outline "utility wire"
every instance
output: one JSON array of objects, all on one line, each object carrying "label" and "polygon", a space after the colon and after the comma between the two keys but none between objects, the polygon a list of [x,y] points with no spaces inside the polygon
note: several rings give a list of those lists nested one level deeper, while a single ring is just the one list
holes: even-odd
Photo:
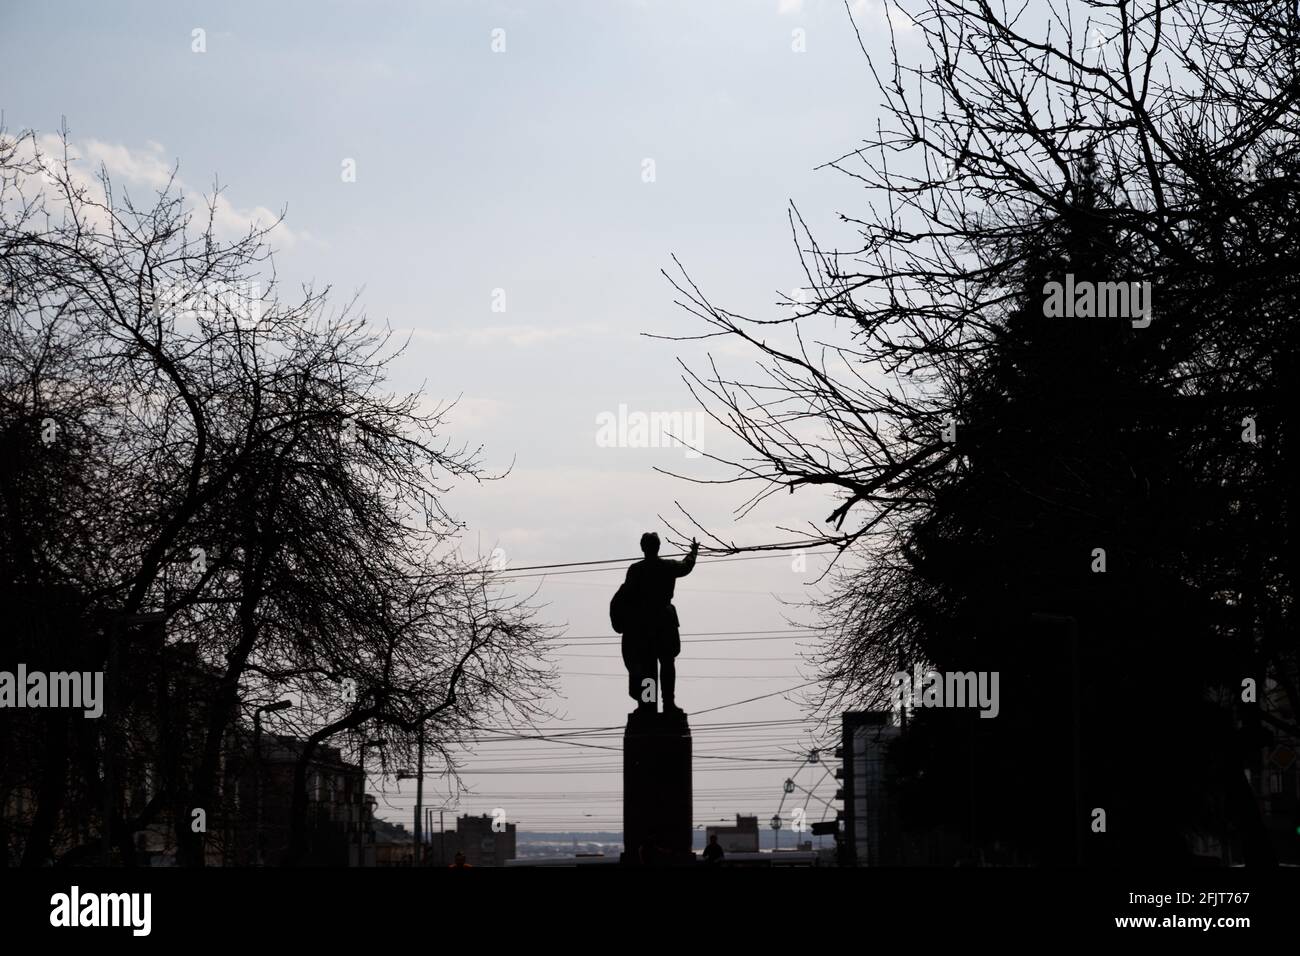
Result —
[{"label": "utility wire", "polygon": [[[594,560],[588,561],[562,562],[508,569],[504,573],[553,569],[557,568],[617,564],[643,560],[644,554],[631,557]],[[781,542],[770,544],[747,546],[735,549],[735,552],[789,550],[793,548],[816,547],[833,547],[821,539],[809,538],[802,542],[796,541]],[[757,555],[750,557],[730,554],[715,558],[705,558],[697,559],[697,564],[716,563],[720,561],[751,560],[761,557],[770,557],[775,555]],[[680,551],[664,557],[687,556],[690,551]]]},{"label": "utility wire", "polygon": [[[572,565],[559,564],[548,567],[565,567],[576,566],[575,570],[526,573],[528,568],[508,569],[496,573],[496,580],[507,580],[542,577],[549,577],[598,572],[621,571],[623,563],[641,560],[640,558],[626,558],[600,562],[576,562]],[[758,555],[723,557],[697,560],[697,565],[770,559],[779,556],[779,553]],[[577,566],[584,564],[616,564],[619,566],[591,567]],[[816,550],[809,547],[809,551]]]},{"label": "utility wire", "polygon": [[[797,627],[761,630],[746,630],[699,632],[681,632],[680,637],[724,636],[739,635],[754,635],[777,634],[796,633],[805,629]],[[568,640],[585,639],[607,639],[609,635],[597,635],[575,636],[565,635],[564,639]]]}]

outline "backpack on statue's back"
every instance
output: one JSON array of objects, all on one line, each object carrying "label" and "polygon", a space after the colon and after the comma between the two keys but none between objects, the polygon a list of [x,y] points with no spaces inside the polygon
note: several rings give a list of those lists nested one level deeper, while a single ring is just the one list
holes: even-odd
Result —
[{"label": "backpack on statue's back", "polygon": [[623,634],[630,623],[631,613],[631,593],[625,580],[617,590],[610,603],[610,621],[615,632]]}]

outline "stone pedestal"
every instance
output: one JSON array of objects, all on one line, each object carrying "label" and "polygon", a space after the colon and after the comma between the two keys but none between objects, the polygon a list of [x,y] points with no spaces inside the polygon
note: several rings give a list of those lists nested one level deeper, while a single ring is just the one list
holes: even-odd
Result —
[{"label": "stone pedestal", "polygon": [[690,864],[696,861],[692,849],[692,757],[690,728],[685,713],[639,710],[629,714],[623,742],[624,816],[624,852],[622,860],[625,865],[675,865]]}]

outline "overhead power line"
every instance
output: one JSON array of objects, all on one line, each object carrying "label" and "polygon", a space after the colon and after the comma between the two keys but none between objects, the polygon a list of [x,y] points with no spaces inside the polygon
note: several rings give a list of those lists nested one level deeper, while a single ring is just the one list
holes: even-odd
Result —
[{"label": "overhead power line", "polygon": [[[700,638],[683,640],[682,644],[722,643],[756,641],[788,640],[800,637],[801,635],[793,633],[785,636],[767,636],[724,638]],[[620,639],[616,636],[612,637],[590,636],[567,638],[548,647],[558,647],[569,646],[567,642],[583,641],[583,644],[574,644],[571,646],[591,646],[584,642],[596,643],[611,643],[618,644]]]},{"label": "overhead power line", "polygon": [[[585,561],[561,562],[507,569],[503,573],[508,574],[518,572],[628,563],[643,560],[643,554],[637,556]],[[803,541],[792,541],[740,547],[735,552],[801,550],[807,548],[834,548],[822,539],[810,538]],[[722,561],[751,560],[775,555],[759,555],[747,556],[736,553],[730,553],[717,557],[697,558],[697,564],[714,563]],[[662,557],[683,557],[689,555],[689,551],[678,551]]]},{"label": "overhead power line", "polygon": [[[598,562],[576,562],[572,564],[560,564],[540,567],[572,567],[572,570],[531,572],[528,568],[507,569],[496,574],[497,580],[505,580],[578,574],[613,571],[620,571],[624,563],[639,561],[641,557],[633,558],[615,559]],[[733,556],[696,560],[698,565],[770,559],[781,555],[777,553],[770,554]],[[592,567],[584,567],[580,565],[597,564],[606,566]],[[809,552],[817,552],[818,549],[810,547]]]},{"label": "overhead power line", "polygon": [[[679,679],[734,680],[789,680],[803,675],[780,674],[774,675],[746,675],[696,674],[679,675]],[[623,681],[628,679],[626,673],[595,672],[566,671],[564,676],[593,676],[605,678],[617,678]]]},{"label": "overhead power line", "polygon": [[[728,636],[737,635],[763,635],[776,634],[799,633],[805,630],[812,631],[812,628],[790,627],[786,628],[759,630],[744,630],[701,632],[681,632],[680,637]],[[608,638],[609,635],[593,635],[579,636],[563,635],[565,640]]]}]

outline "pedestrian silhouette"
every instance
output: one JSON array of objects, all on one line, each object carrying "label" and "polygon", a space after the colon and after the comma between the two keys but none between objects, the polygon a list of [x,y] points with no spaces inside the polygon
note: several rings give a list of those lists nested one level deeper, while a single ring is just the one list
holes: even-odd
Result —
[{"label": "pedestrian silhouette", "polygon": [[723,849],[718,842],[718,838],[716,833],[709,835],[709,841],[703,852],[704,861],[708,864],[716,864],[721,862],[724,858],[725,854]]},{"label": "pedestrian silhouette", "polygon": [[629,567],[623,584],[611,605],[611,617],[616,629],[622,632],[622,656],[629,675],[629,694],[638,704],[639,712],[657,711],[656,701],[663,699],[665,712],[681,713],[675,702],[675,659],[680,651],[679,619],[672,603],[676,579],[690,573],[694,566],[699,546],[693,539],[689,554],[681,561],[659,558],[660,541],[656,533],[648,532],[642,535],[640,543],[644,558]]}]

